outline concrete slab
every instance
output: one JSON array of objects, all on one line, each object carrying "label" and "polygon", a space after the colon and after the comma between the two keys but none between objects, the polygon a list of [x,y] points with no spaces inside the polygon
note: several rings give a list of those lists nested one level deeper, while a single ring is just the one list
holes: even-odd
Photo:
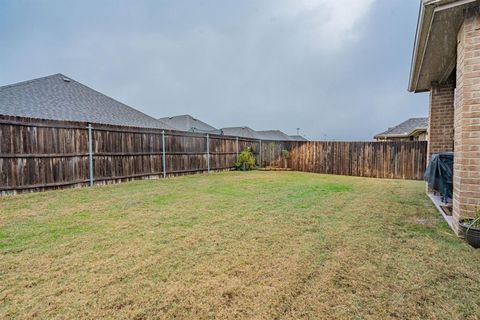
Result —
[{"label": "concrete slab", "polygon": [[453,231],[455,232],[454,226],[455,222],[452,216],[448,216],[441,207],[442,204],[443,206],[443,203],[441,199],[441,196],[437,195],[436,195],[432,192],[427,192],[427,194],[433,203],[444,219],[448,224],[452,230]]}]

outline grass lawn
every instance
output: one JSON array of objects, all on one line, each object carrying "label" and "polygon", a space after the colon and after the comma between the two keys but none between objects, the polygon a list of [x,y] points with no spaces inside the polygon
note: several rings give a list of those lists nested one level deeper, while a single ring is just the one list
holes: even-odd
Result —
[{"label": "grass lawn", "polygon": [[424,194],[425,186],[423,182],[371,179],[290,172],[232,172],[207,175],[184,176],[163,180],[140,181],[108,186],[47,192],[0,198],[0,318],[191,318],[236,318],[281,319],[295,318],[388,319],[477,319],[480,314],[480,254],[453,235]]}]

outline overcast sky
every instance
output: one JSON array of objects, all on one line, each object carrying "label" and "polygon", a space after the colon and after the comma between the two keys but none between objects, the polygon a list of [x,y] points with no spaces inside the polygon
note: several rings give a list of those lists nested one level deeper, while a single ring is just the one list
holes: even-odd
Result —
[{"label": "overcast sky", "polygon": [[56,73],[62,73],[156,118],[188,113],[216,127],[249,126],[256,130],[279,129],[293,135],[297,127],[311,139],[362,140],[371,139],[373,135],[409,118],[428,115],[428,94],[413,94],[406,91],[419,4],[419,0],[244,0],[97,1],[15,1],[0,0],[0,86]]}]

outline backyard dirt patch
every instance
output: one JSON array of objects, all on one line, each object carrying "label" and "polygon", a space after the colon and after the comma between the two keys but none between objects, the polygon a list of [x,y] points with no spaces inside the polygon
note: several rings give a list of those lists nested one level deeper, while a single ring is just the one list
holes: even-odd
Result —
[{"label": "backyard dirt patch", "polygon": [[162,180],[142,181],[99,187],[56,191],[0,198],[0,318],[99,318],[239,318],[282,319],[311,318],[380,319],[393,318],[476,319],[480,313],[480,255],[452,234],[424,193],[423,182],[370,179],[291,172],[230,172],[208,175],[186,176]]}]

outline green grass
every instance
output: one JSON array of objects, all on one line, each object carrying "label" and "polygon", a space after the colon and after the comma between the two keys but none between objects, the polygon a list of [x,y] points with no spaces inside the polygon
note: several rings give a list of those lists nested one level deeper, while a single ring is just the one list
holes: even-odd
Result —
[{"label": "green grass", "polygon": [[0,198],[0,318],[249,318],[272,319],[324,318],[357,319],[478,319],[480,314],[480,254],[453,235],[424,194],[425,187],[423,182],[355,178],[290,172],[234,172],[206,175],[183,176],[164,180],[141,181],[100,187],[46,192]]}]

